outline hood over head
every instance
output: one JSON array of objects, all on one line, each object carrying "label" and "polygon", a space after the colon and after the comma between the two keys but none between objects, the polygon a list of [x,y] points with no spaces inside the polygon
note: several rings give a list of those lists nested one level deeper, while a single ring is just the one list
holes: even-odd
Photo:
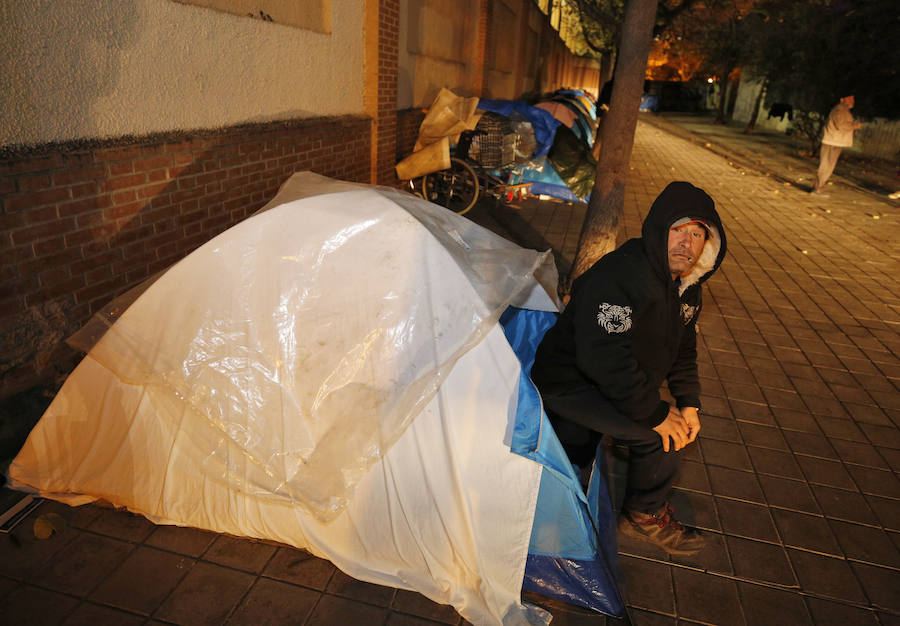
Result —
[{"label": "hood over head", "polygon": [[726,253],[726,241],[725,232],[713,200],[705,191],[687,182],[677,181],[669,184],[660,194],[653,203],[642,227],[642,238],[646,252],[657,272],[667,280],[671,280],[668,261],[668,230],[674,226],[694,221],[700,222],[706,228],[708,237],[697,263],[688,274],[681,278],[679,286],[679,294],[683,294],[685,290],[692,285],[701,283],[708,279],[721,263]]}]

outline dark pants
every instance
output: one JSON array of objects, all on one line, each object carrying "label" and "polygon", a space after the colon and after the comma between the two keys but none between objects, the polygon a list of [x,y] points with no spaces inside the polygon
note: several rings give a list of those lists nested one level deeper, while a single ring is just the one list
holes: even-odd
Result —
[{"label": "dark pants", "polygon": [[629,448],[629,459],[626,491],[623,508],[646,513],[656,512],[666,503],[680,465],[680,452],[675,451],[665,452],[659,435],[653,430],[620,414],[600,393],[595,387],[586,386],[561,394],[542,394],[545,409],[557,435],[573,464],[584,467],[590,464],[602,435],[607,435]]}]

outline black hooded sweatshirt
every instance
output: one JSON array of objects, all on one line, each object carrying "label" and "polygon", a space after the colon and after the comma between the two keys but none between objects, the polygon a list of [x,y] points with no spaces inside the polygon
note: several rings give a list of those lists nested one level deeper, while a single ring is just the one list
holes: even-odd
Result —
[{"label": "black hooded sweatshirt", "polygon": [[[594,385],[623,416],[652,428],[664,420],[670,408],[658,393],[664,379],[679,408],[689,406],[700,408],[700,390],[696,359],[696,324],[702,304],[702,285],[719,266],[726,253],[725,233],[713,201],[704,191],[686,182],[672,182],[655,200],[642,226],[642,238],[626,241],[621,247],[603,257],[574,282],[571,301],[541,342],[532,371],[532,379],[542,393],[562,394],[587,385]],[[702,220],[709,228],[709,236],[696,265],[687,276],[673,281],[668,265],[668,238],[670,226],[685,217]]]}]

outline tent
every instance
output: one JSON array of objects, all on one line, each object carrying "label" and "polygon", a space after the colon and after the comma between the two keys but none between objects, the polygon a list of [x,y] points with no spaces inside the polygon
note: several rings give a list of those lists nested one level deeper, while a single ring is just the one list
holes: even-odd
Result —
[{"label": "tent", "polygon": [[437,602],[451,604],[471,623],[547,623],[548,613],[521,601],[521,589],[532,589],[615,614],[622,610],[605,554],[614,554],[611,514],[602,480],[593,480],[585,496],[541,408],[540,399],[527,377],[534,348],[555,312],[555,269],[548,254],[525,250],[440,207],[400,191],[339,182],[306,172],[294,175],[259,213],[217,236],[158,277],[115,319],[100,318],[103,331],[53,401],[8,469],[11,486],[75,505],[102,499],[155,521],[277,541],[305,549],[361,580],[417,591]]}]

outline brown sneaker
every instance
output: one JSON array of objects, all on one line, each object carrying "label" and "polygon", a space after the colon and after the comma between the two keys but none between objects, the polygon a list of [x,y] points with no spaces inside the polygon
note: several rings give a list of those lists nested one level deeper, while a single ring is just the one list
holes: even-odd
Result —
[{"label": "brown sneaker", "polygon": [[667,504],[655,513],[650,514],[630,510],[626,510],[619,516],[617,524],[618,530],[628,536],[655,544],[670,554],[677,555],[693,555],[700,551],[706,542],[696,529],[686,527],[673,517],[674,512],[671,506]]}]

